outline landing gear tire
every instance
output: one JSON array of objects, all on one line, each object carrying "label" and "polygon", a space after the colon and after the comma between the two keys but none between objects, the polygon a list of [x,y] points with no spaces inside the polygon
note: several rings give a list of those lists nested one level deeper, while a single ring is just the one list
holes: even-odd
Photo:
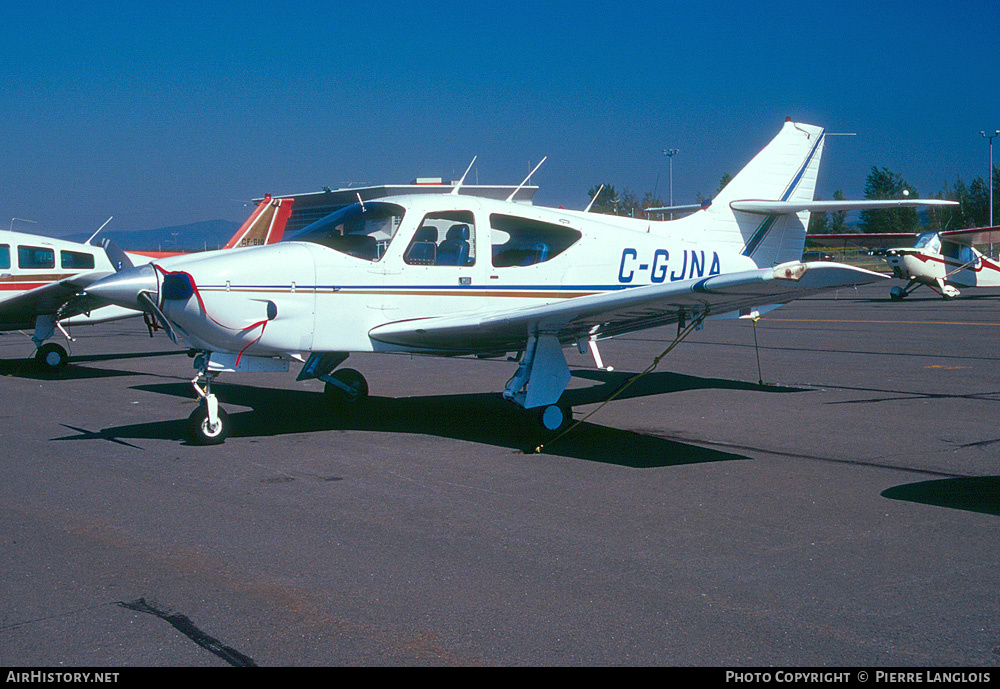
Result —
[{"label": "landing gear tire", "polygon": [[893,300],[902,300],[907,294],[903,288],[897,286],[890,289],[890,298]]},{"label": "landing gear tire", "polygon": [[368,383],[361,373],[353,369],[340,369],[330,373],[329,377],[337,379],[338,382],[347,387],[350,391],[333,382],[326,382],[324,389],[324,397],[328,405],[334,408],[351,408],[356,407],[368,397],[369,391]]},{"label": "landing gear tire", "polygon": [[566,405],[555,404],[542,407],[537,413],[538,421],[544,430],[554,433],[562,431],[569,426],[573,419],[572,408]]},{"label": "landing gear tire", "polygon": [[35,354],[34,359],[37,365],[46,370],[58,370],[64,367],[67,362],[68,353],[63,347],[55,343],[48,343],[38,348]]},{"label": "landing gear tire", "polygon": [[215,445],[223,443],[228,436],[230,428],[227,412],[220,407],[217,412],[218,420],[214,427],[209,422],[207,405],[202,403],[190,415],[188,421],[188,435],[193,443],[199,445]]}]

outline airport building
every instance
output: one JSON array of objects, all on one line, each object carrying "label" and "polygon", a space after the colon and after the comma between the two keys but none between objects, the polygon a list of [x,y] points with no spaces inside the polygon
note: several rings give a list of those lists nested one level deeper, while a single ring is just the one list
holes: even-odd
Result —
[{"label": "airport building", "polygon": [[[294,199],[291,215],[286,225],[285,236],[290,236],[310,224],[340,209],[355,203],[393,196],[413,194],[440,194],[451,193],[458,182],[444,183],[441,178],[416,178],[410,184],[355,187],[335,189],[324,187],[322,191],[294,194],[276,195],[271,198],[280,199],[289,198]],[[531,205],[538,187],[534,186],[461,184],[459,194],[504,200],[516,192],[513,201]],[[253,199],[258,203],[263,199]]]}]

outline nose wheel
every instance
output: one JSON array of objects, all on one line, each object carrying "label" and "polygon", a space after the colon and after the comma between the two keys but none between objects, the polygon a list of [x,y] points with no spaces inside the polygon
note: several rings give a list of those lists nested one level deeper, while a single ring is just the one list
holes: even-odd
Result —
[{"label": "nose wheel", "polygon": [[188,419],[188,435],[193,443],[199,445],[214,445],[223,443],[228,436],[230,427],[227,413],[221,408],[216,409],[214,423],[210,417],[207,402],[201,402]]}]

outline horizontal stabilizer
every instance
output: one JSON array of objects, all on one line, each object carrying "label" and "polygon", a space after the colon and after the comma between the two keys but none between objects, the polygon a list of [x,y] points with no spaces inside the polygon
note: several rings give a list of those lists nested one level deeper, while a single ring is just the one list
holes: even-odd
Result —
[{"label": "horizontal stabilizer", "polygon": [[954,201],[935,199],[891,199],[887,200],[860,200],[844,201],[840,200],[822,201],[784,201],[762,200],[735,200],[730,203],[730,207],[736,211],[766,215],[774,215],[791,214],[806,211],[814,212],[910,208],[932,206],[954,206],[959,204]]}]

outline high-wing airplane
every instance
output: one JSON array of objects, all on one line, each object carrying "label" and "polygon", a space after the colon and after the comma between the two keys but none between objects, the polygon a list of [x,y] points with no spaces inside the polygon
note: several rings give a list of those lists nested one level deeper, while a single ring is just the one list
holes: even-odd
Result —
[{"label": "high-wing airplane", "polygon": [[[109,240],[92,239],[92,243],[80,243],[12,231],[0,231],[0,331],[34,329],[32,339],[36,346],[35,361],[43,367],[58,368],[66,363],[67,349],[54,342],[46,343],[61,326],[97,323],[139,315],[141,311],[75,296],[86,286],[117,271],[176,254],[156,252],[125,252]],[[225,249],[263,245],[281,240],[292,205],[289,199],[272,201],[268,195],[256,208],[226,245]]]},{"label": "high-wing airplane", "polygon": [[[822,128],[788,121],[774,139],[728,184],[710,206],[676,220],[656,221],[534,206],[462,195],[457,186],[452,194],[390,197],[354,204],[314,223],[280,244],[232,252],[162,259],[103,279],[85,290],[89,296],[153,313],[171,337],[192,349],[197,373],[192,382],[201,402],[188,421],[194,443],[220,444],[230,432],[227,417],[210,386],[220,372],[286,370],[293,359],[304,362],[298,380],[321,379],[328,400],[341,406],[365,398],[369,385],[357,370],[336,368],[353,352],[406,352],[425,355],[498,357],[514,353],[517,366],[502,395],[536,414],[545,428],[556,431],[573,419],[571,410],[559,401],[571,377],[563,348],[591,351],[600,367],[599,340],[672,323],[700,326],[706,318],[752,316],[806,295],[885,278],[873,272],[829,262],[801,263],[809,210],[832,210],[859,202],[812,201],[825,136]],[[882,207],[900,202],[868,202],[859,207]]]},{"label": "high-wing airplane", "polygon": [[922,233],[882,233],[874,234],[854,233],[810,235],[811,243],[828,246],[850,245],[873,249],[875,254],[883,257],[892,269],[894,276],[907,281],[905,287],[895,286],[889,291],[892,299],[901,300],[920,287],[926,285],[946,299],[960,296],[959,288],[1000,287],[1000,263],[984,255],[974,247],[1000,242],[1000,226]]}]

